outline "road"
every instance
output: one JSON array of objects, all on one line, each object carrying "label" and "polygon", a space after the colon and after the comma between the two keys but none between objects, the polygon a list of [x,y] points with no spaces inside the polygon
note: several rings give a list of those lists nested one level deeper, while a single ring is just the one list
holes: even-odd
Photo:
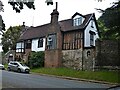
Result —
[{"label": "road", "polygon": [[13,72],[3,70],[2,73],[2,87],[5,88],[107,88],[110,86],[108,85],[96,83],[87,82],[81,81],[70,80],[58,78],[55,77],[43,76],[32,74],[28,74]]}]

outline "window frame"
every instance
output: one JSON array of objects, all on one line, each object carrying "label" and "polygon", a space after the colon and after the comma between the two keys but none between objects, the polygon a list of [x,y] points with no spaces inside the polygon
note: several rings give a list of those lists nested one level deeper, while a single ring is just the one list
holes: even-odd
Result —
[{"label": "window frame", "polygon": [[47,39],[47,50],[52,50],[57,48],[57,34],[55,33],[51,34],[48,34]]},{"label": "window frame", "polygon": [[25,47],[24,42],[18,42],[20,43],[20,47],[16,47],[16,53],[24,53],[24,49]]},{"label": "window frame", "polygon": [[82,17],[77,18],[73,19],[73,26],[78,26],[82,24]]},{"label": "window frame", "polygon": [[44,42],[43,38],[39,38],[38,43],[38,48],[42,48],[43,46],[43,42]]},{"label": "window frame", "polygon": [[26,43],[25,47],[26,45],[26,49],[31,49],[31,42],[32,44],[31,40],[27,40]]},{"label": "window frame", "polygon": [[91,27],[94,28],[94,23],[92,19],[91,23]]},{"label": "window frame", "polygon": [[90,46],[94,46],[94,38],[95,32],[94,32],[90,30],[89,32],[90,34]]}]

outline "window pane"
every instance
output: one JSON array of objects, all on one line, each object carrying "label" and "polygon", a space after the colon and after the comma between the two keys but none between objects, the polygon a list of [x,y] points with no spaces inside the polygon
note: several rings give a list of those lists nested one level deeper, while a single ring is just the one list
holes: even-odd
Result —
[{"label": "window pane", "polygon": [[82,24],[82,17],[78,18],[77,18],[73,20],[73,24],[74,26],[78,26]]},{"label": "window pane", "polygon": [[92,45],[94,45],[94,35],[92,34],[90,34],[90,45],[94,46]]},{"label": "window pane", "polygon": [[39,39],[38,42],[38,48],[43,47],[43,39]]}]

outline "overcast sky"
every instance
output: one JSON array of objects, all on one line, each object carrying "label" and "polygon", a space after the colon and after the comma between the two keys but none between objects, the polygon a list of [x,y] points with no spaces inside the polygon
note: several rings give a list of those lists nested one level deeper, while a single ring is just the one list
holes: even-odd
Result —
[{"label": "overcast sky", "polygon": [[54,8],[55,10],[55,2],[58,2],[59,19],[59,21],[62,20],[71,18],[74,13],[77,12],[83,15],[93,13],[95,13],[96,18],[97,18],[101,15],[97,10],[96,12],[95,8],[100,8],[104,10],[105,9],[108,7],[110,7],[112,2],[113,2],[118,0],[103,0],[102,2],[98,2],[98,0],[53,0],[54,4],[52,5],[47,6],[47,3],[46,5],[45,0],[35,0],[35,8],[36,8],[35,10],[29,9],[26,7],[20,12],[22,13],[17,13],[12,9],[11,5],[8,4],[8,0],[0,0],[3,2],[4,6],[4,12],[0,12],[0,14],[1,14],[6,26],[6,29],[10,27],[11,26],[15,26],[22,25],[23,22],[25,22],[25,25],[30,26],[37,26],[42,25],[48,23],[50,23],[51,16],[50,15],[53,10]]}]

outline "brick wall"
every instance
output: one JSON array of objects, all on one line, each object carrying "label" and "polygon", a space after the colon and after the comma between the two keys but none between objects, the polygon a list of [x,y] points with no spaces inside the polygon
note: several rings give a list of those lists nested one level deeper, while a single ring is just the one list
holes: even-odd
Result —
[{"label": "brick wall", "polygon": [[60,67],[61,65],[61,53],[62,55],[61,50],[46,50],[45,53],[45,67]]},{"label": "brick wall", "polygon": [[[61,66],[61,62],[62,52],[61,53],[62,47],[62,35],[60,29],[60,27],[58,23],[54,23],[56,24],[52,24],[50,29],[49,30],[49,35],[53,35],[51,34],[57,35],[52,39],[55,39],[56,42],[51,44],[54,44],[55,47],[53,48],[48,48],[47,45],[47,40],[46,41],[45,56],[45,67],[60,67]],[[47,38],[47,36],[45,37]]]}]

